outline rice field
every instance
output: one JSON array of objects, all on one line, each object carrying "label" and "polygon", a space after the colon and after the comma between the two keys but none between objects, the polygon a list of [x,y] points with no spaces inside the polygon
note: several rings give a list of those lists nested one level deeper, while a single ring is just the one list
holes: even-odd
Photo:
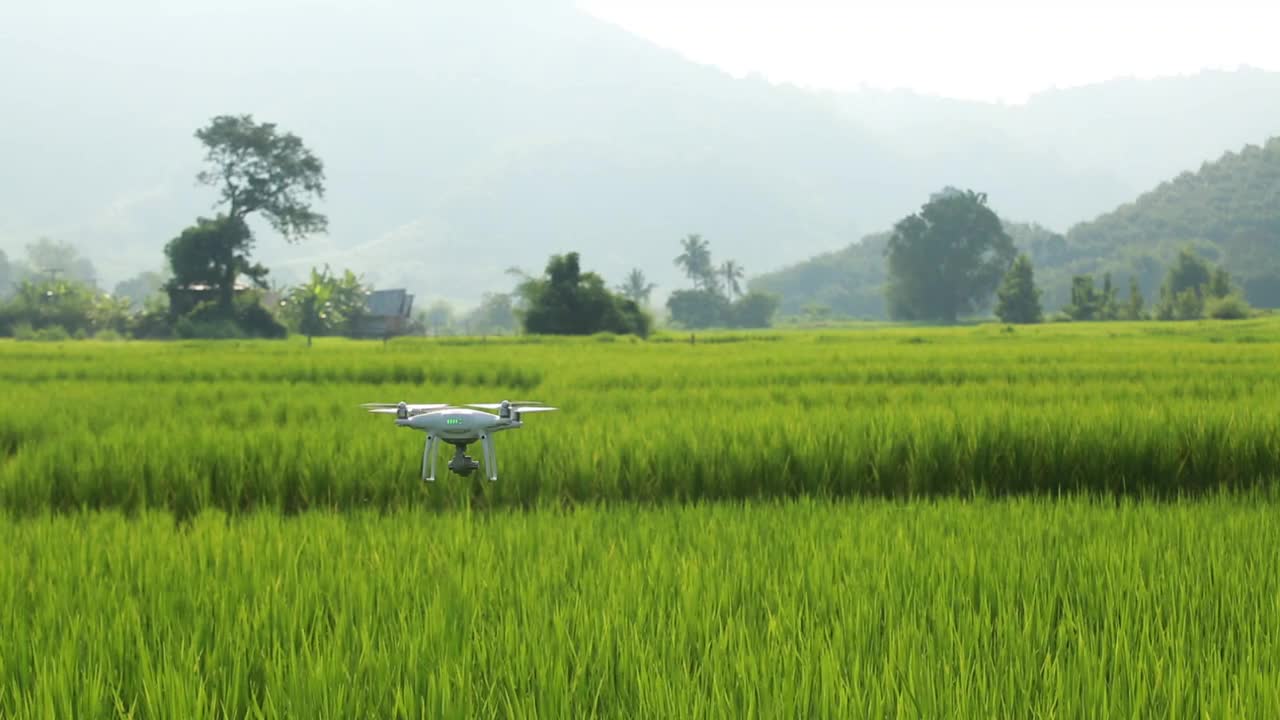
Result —
[{"label": "rice field", "polygon": [[1221,497],[1192,503],[1101,502],[1084,500],[796,501],[436,514],[411,511],[230,516],[206,511],[179,529],[168,515],[107,512],[0,521],[6,548],[0,562],[0,717],[309,717],[981,718],[1002,717],[1277,717],[1280,712],[1280,536],[1273,507]]},{"label": "rice field", "polygon": [[[522,717],[1214,717],[1280,717],[1280,501],[1280,321],[1231,323],[848,329],[626,338],[403,339],[390,342],[53,343],[0,342],[0,718]],[[431,486],[418,480],[422,436],[360,411],[360,402],[489,402],[505,398],[541,400],[563,408],[498,436],[500,482],[446,475]]]},{"label": "rice field", "polygon": [[[1280,469],[1280,322],[1263,320],[1234,324],[1052,326],[1006,331],[1000,327],[811,332],[664,338],[646,343],[623,340],[472,341],[408,339],[387,343],[322,341],[308,351],[303,343],[0,343],[0,507],[17,515],[105,508],[169,510],[185,518],[210,507],[232,513],[254,509],[453,508],[469,505],[527,507],[615,501],[647,502],[804,497],[958,497],[1077,493],[1169,497],[1273,486]],[[361,411],[361,402],[493,402],[504,398],[540,400],[562,408],[497,437],[501,481],[493,484],[451,477],[428,488],[418,480],[423,436]]]}]

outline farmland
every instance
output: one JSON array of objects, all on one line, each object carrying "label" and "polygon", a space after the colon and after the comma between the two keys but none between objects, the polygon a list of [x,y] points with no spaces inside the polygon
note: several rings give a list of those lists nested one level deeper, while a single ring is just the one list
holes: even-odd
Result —
[{"label": "farmland", "polygon": [[[1238,325],[1046,327],[1005,332],[1000,327],[842,331],[706,337],[697,343],[570,340],[535,342],[402,340],[389,343],[324,342],[309,350],[301,343],[9,343],[0,345],[0,456],[0,506],[16,515],[89,508],[166,509],[186,517],[208,507],[233,512],[265,507],[283,510],[426,507],[561,505],[580,502],[815,497],[1046,494],[1079,491],[1164,497],[1269,486],[1280,467],[1280,323],[1257,321]],[[526,429],[498,436],[501,483],[442,482],[426,488],[417,479],[422,437],[358,410],[361,401],[490,402],[504,398],[544,400],[563,411],[530,419]]]},{"label": "farmland", "polygon": [[[1276,716],[1280,711],[1280,536],[1275,489],[1280,470],[1280,323],[1269,319],[1232,323],[848,329],[630,339],[409,339],[372,343],[0,343],[0,717],[783,717]],[[541,400],[563,408],[498,437],[500,482],[446,476],[430,487],[417,480],[422,437],[359,411],[361,401],[482,402],[505,398]]]}]

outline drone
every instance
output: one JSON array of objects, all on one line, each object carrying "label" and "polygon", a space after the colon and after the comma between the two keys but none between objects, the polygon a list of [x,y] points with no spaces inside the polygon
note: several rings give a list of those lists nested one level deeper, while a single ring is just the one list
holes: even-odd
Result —
[{"label": "drone", "polygon": [[[446,404],[368,403],[361,406],[374,414],[394,414],[396,425],[426,432],[422,464],[422,480],[434,483],[436,476],[437,447],[441,441],[455,446],[455,453],[447,466],[450,471],[464,477],[479,469],[480,463],[466,454],[467,446],[478,441],[482,444],[484,465],[490,481],[497,481],[497,465],[493,434],[504,430],[517,429],[523,426],[521,418],[524,414],[558,410],[539,402],[504,400],[500,403],[470,404],[457,406]],[[497,416],[484,410],[498,410]]]}]

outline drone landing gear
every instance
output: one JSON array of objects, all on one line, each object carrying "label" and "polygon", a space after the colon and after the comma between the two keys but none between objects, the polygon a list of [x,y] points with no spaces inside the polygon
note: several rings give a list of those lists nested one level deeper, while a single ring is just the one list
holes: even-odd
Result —
[{"label": "drone landing gear", "polygon": [[[448,470],[458,475],[465,477],[480,468],[480,463],[465,453],[469,444],[458,442],[449,442],[455,446],[455,453],[447,465]],[[427,482],[435,482],[435,467],[439,438],[433,435],[428,435],[425,443],[422,468],[423,480]],[[490,481],[497,481],[496,451],[491,434],[483,434],[480,438],[483,450],[483,461]]]}]

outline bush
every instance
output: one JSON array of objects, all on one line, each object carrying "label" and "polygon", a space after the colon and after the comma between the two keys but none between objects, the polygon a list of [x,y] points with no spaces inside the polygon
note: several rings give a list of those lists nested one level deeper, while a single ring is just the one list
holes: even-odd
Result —
[{"label": "bush", "polygon": [[1207,306],[1207,315],[1213,319],[1228,320],[1246,319],[1250,316],[1251,310],[1247,302],[1239,294],[1230,294],[1225,297],[1211,299]]},{"label": "bush", "polygon": [[33,330],[29,324],[24,323],[15,329],[14,337],[19,340],[42,341],[53,342],[70,340],[70,335],[65,328],[59,325],[52,325],[41,328],[37,330]]},{"label": "bush", "polygon": [[94,335],[94,339],[99,341],[112,342],[123,340],[124,336],[116,330],[108,328],[100,331]]}]

